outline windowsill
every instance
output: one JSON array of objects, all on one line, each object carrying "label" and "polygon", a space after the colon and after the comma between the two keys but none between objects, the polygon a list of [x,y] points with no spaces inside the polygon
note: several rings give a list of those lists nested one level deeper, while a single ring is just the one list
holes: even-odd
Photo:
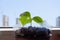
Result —
[{"label": "windowsill", "polygon": [[[0,28],[0,31],[15,31],[19,29],[20,28]],[[60,28],[48,28],[51,30],[55,32],[56,33],[60,33]]]}]

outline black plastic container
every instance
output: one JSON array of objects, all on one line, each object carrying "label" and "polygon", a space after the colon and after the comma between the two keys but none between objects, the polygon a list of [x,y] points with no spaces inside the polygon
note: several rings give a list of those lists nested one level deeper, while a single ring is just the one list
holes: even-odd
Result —
[{"label": "black plastic container", "polygon": [[[30,27],[26,28],[24,27],[18,30],[19,32],[20,33],[16,33],[16,38],[18,38],[18,40],[49,40],[50,38],[51,31],[49,29],[42,27],[43,28],[29,26]],[[17,31],[16,30],[16,32],[17,32]]]}]

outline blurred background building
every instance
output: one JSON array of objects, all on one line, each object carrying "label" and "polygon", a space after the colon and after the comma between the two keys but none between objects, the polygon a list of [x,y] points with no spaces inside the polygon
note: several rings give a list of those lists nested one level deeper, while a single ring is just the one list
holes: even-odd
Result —
[{"label": "blurred background building", "polygon": [[19,24],[19,21],[17,17],[16,20],[16,24]]},{"label": "blurred background building", "polygon": [[3,27],[9,26],[9,17],[5,15],[3,15]]},{"label": "blurred background building", "polygon": [[60,27],[60,17],[59,15],[56,19],[56,27]]},{"label": "blurred background building", "polygon": [[19,18],[16,18],[16,25],[15,23],[14,27],[19,28],[21,27],[21,25],[19,21]]}]

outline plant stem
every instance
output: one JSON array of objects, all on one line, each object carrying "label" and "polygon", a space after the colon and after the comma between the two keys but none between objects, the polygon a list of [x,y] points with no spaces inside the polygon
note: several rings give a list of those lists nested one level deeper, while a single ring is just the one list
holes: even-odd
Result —
[{"label": "plant stem", "polygon": [[32,18],[31,21],[30,26],[32,26]]},{"label": "plant stem", "polygon": [[30,26],[32,26],[32,22],[31,21]]},{"label": "plant stem", "polygon": [[25,26],[23,25],[22,25],[23,27]]}]

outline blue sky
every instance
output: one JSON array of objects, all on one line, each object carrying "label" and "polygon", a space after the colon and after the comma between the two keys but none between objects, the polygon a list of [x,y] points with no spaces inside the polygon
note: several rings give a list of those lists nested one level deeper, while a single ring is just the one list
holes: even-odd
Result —
[{"label": "blue sky", "polygon": [[29,11],[31,13],[32,17],[37,15],[42,17],[43,19],[47,21],[49,25],[55,26],[56,24],[56,19],[59,15],[60,17],[60,0],[0,0],[0,26],[2,26],[2,16],[5,15],[9,16],[9,24],[10,26],[15,25],[16,21],[16,18],[20,16],[18,15],[25,11]]}]

